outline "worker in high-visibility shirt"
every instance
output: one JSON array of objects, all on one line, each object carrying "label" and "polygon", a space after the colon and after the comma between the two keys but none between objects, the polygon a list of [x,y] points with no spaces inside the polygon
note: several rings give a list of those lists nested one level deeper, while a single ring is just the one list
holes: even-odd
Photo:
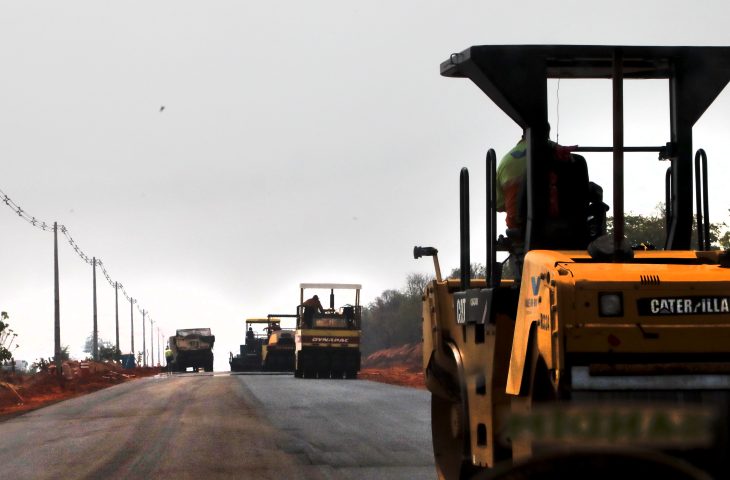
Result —
[{"label": "worker in high-visibility shirt", "polygon": [[522,226],[522,221],[519,217],[519,205],[523,182],[526,171],[526,143],[524,133],[520,141],[501,159],[497,168],[496,189],[496,210],[500,212],[507,212],[506,220],[507,228],[518,228]]},{"label": "worker in high-visibility shirt", "polygon": [[169,371],[170,370],[173,357],[173,353],[169,346],[169,345],[170,344],[166,345],[165,353],[166,367]]},{"label": "worker in high-visibility shirt", "polygon": [[[520,205],[527,166],[526,162],[527,148],[524,132],[520,140],[501,160],[497,168],[496,179],[496,211],[507,213],[506,222],[508,229],[522,228],[524,221],[520,212]],[[578,146],[563,146],[548,140],[548,144],[555,159],[563,161],[570,160],[570,154]],[[548,199],[550,212],[557,209],[556,177],[552,176],[548,179],[550,186],[550,195]]]}]

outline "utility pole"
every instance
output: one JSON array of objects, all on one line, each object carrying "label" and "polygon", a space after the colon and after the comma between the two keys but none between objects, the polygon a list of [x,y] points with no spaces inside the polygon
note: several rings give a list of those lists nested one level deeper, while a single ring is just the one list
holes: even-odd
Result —
[{"label": "utility pole", "polygon": [[130,298],[131,330],[131,352],[133,356],[133,359],[136,359],[136,357],[134,345],[134,332],[133,313],[134,299]]},{"label": "utility pole", "polygon": [[119,335],[119,317],[118,294],[118,282],[115,282],[114,286],[115,288],[115,317],[116,339],[116,344],[115,359],[121,352],[120,348]]},{"label": "utility pole", "polygon": [[151,344],[150,353],[150,366],[154,366],[154,322],[150,317],[150,340]]},{"label": "utility pole", "polygon": [[56,374],[58,378],[62,378],[62,366],[61,353],[62,355],[60,336],[60,307],[58,254],[57,222],[54,222],[53,232],[54,230],[54,357],[56,368]]},{"label": "utility pole", "polygon": [[158,365],[161,365],[160,346],[160,340],[161,336],[159,326],[157,329],[158,339],[157,337],[158,343]]},{"label": "utility pole", "polygon": [[96,276],[96,261],[95,257],[92,258],[93,286],[93,333],[92,354],[95,361],[99,361],[98,340],[97,308]]},{"label": "utility pole", "polygon": [[147,360],[146,341],[145,325],[146,321],[145,319],[146,311],[142,309],[142,316],[143,314],[142,321],[143,319],[142,324],[143,330],[142,334],[143,346],[143,364],[146,368],[147,364]]}]

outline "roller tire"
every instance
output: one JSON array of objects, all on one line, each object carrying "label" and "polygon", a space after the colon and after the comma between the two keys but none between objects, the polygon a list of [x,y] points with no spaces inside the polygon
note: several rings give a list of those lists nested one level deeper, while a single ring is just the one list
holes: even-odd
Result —
[{"label": "roller tire", "polygon": [[469,444],[468,421],[461,403],[460,399],[450,400],[431,394],[431,413],[432,439],[437,476],[441,480],[452,480],[468,478],[479,471],[464,454]]}]

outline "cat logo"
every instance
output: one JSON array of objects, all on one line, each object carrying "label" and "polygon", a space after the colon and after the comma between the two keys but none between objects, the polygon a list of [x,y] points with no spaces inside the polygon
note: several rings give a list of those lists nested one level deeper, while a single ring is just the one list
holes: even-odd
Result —
[{"label": "cat logo", "polygon": [[466,298],[456,298],[456,319],[458,324],[464,324],[466,321]]}]

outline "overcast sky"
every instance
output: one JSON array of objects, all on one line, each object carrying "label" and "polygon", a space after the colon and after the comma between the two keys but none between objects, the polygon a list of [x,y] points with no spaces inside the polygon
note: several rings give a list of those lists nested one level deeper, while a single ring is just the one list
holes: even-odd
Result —
[{"label": "overcast sky", "polygon": [[[366,304],[387,288],[401,288],[408,272],[431,272],[431,262],[411,259],[415,244],[437,246],[445,271],[458,264],[458,171],[463,165],[472,169],[473,261],[483,261],[483,157],[490,146],[501,156],[518,140],[520,130],[468,80],[440,78],[438,65],[452,53],[477,44],[557,44],[730,45],[726,1],[519,1],[368,1],[143,1],[112,2],[0,1],[0,189],[38,219],[65,224],[84,252],[102,259],[110,272],[169,335],[176,328],[210,326],[216,336],[216,369],[227,369],[227,356],[244,340],[243,319],[273,312],[293,312],[299,298],[299,282],[361,282]],[[20,345],[15,357],[29,360],[53,354],[53,299],[52,234],[31,227],[5,207],[0,210],[0,309],[8,311]],[[553,132],[563,144],[610,145],[610,82],[549,83]],[[92,325],[91,271],[64,242],[60,246],[62,343],[78,356]],[[695,147],[705,147],[709,154],[711,219],[725,220],[730,192],[726,189],[730,98],[726,91],[695,128]],[[626,143],[654,145],[668,142],[667,82],[626,82]],[[648,213],[663,199],[664,164],[650,156],[627,157],[626,206],[635,212]],[[99,274],[99,327],[102,338],[114,340],[114,291]],[[590,173],[611,199],[609,156],[588,156]],[[129,306],[125,299],[120,306],[122,351],[129,351]],[[135,309],[136,348],[142,346],[140,316]]]}]

